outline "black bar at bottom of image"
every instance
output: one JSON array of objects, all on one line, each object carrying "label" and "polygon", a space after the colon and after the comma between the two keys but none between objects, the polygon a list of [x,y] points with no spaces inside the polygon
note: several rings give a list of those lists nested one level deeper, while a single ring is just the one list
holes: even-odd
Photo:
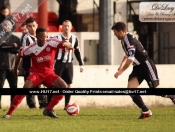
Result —
[{"label": "black bar at bottom of image", "polygon": [[52,89],[48,88],[35,89],[33,88],[19,88],[15,89],[7,88],[1,88],[0,91],[0,95],[34,95],[51,94],[61,94],[82,95],[137,95],[135,94],[142,95],[175,95],[175,88],[156,88],[152,89],[146,88],[147,89],[141,88],[134,88],[130,89],[124,88],[69,88],[65,89],[57,88]]}]

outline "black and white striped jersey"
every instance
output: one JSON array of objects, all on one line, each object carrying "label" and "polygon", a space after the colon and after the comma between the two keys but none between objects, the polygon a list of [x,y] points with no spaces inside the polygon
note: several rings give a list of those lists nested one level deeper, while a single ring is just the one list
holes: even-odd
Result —
[{"label": "black and white striped jersey", "polygon": [[[22,36],[21,41],[22,46],[28,46],[36,41],[36,37],[32,36],[27,32],[27,33]],[[31,65],[31,60],[30,56],[25,56],[23,59],[23,63],[22,68],[26,71],[28,71],[30,69]]]},{"label": "black and white striped jersey", "polygon": [[68,40],[72,45],[73,48],[74,46],[74,51],[70,50],[70,51],[65,48],[64,49],[60,48],[57,53],[56,56],[56,58],[54,59],[64,62],[62,63],[67,63],[67,62],[69,63],[73,61],[73,51],[74,53],[76,58],[79,63],[80,66],[84,65],[83,64],[81,57],[79,46],[79,41],[76,35],[72,34],[71,34],[69,38],[67,38],[61,33],[59,34],[58,34],[55,36],[54,37],[61,41],[66,40]]},{"label": "black and white striped jersey", "polygon": [[144,62],[149,58],[147,52],[144,48],[140,41],[135,37],[132,35],[128,33],[127,33],[125,37],[124,41],[121,41],[123,49],[125,53],[125,54],[128,58],[129,59],[133,60],[133,65],[139,65]]}]

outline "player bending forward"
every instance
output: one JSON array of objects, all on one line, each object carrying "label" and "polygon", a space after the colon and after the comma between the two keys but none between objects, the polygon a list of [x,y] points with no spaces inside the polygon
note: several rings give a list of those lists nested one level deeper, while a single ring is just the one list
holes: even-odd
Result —
[{"label": "player bending forward", "polygon": [[[53,87],[54,88],[67,88],[67,84],[65,83],[63,79],[56,75],[53,70],[53,66],[55,54],[59,48],[67,47],[68,49],[72,49],[71,47],[71,43],[63,41],[58,41],[57,39],[49,38],[51,39],[46,39],[47,37],[47,33],[45,29],[43,28],[38,28],[36,31],[36,35],[37,41],[29,46],[23,47],[21,54],[21,57],[28,55],[32,56],[31,57],[32,65],[30,69],[30,74],[27,79],[24,85],[24,88],[34,88],[40,84],[44,84],[47,88]],[[54,113],[53,108],[53,107],[59,103],[59,102],[63,97],[63,95],[54,95],[51,101],[42,113],[46,116],[49,116],[54,118],[58,118],[58,116]],[[13,100],[11,105],[6,115],[3,116],[3,118],[10,118],[12,115],[14,111],[21,102],[25,95],[16,95]]]},{"label": "player bending forward", "polygon": [[[115,73],[114,77],[117,78],[132,64],[133,64],[133,69],[130,75],[129,74],[128,84],[127,88],[136,88],[141,84],[143,80],[146,80],[150,88],[156,88],[159,84],[159,80],[156,67],[153,61],[149,59],[149,57],[146,51],[139,40],[137,39],[132,35],[126,32],[126,24],[123,22],[117,22],[117,23],[113,25],[111,29],[113,30],[114,34],[118,39],[119,40],[121,40],[122,47],[125,53],[125,55],[119,67],[117,72]],[[144,119],[149,117],[153,114],[152,113],[145,104],[140,95],[130,95],[133,101],[142,111],[141,115],[140,115],[139,119]],[[173,102],[174,104],[175,102],[175,95],[162,95],[162,97],[170,98]]]}]

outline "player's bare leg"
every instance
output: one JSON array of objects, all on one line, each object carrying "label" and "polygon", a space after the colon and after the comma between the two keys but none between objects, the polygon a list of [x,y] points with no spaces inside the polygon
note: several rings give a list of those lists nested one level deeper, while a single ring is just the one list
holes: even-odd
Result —
[{"label": "player's bare leg", "polygon": [[[147,107],[144,103],[141,96],[139,95],[130,95],[133,101],[142,111],[141,115],[140,115],[139,119],[143,119],[147,118],[152,115],[152,113]],[[135,77],[134,77],[130,79],[128,83],[128,88],[137,88],[139,85],[138,79]]]},{"label": "player's bare leg", "polygon": [[135,77],[134,77],[129,80],[127,88],[137,88],[139,85],[138,79]]},{"label": "player's bare leg", "polygon": [[67,88],[68,87],[66,83],[62,78],[59,77],[56,79],[55,80],[51,86],[51,87],[56,88]]}]

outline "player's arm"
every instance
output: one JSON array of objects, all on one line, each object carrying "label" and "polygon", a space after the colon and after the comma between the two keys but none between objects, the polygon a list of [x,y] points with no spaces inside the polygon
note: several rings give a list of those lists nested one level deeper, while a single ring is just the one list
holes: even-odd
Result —
[{"label": "player's arm", "polygon": [[80,68],[80,72],[83,72],[84,68],[83,62],[81,58],[81,55],[79,47],[78,39],[77,38],[74,46],[74,53],[76,58],[79,63]]},{"label": "player's arm", "polygon": [[57,49],[61,48],[65,48],[65,47],[69,50],[74,50],[74,48],[73,48],[71,43],[66,41],[60,41],[58,44],[58,45]]},{"label": "player's arm", "polygon": [[15,63],[14,71],[14,75],[16,75],[17,76],[19,72],[19,70],[18,69],[21,62],[23,58],[21,55],[22,53],[20,52],[22,52],[21,50],[17,57]]},{"label": "player's arm", "polygon": [[24,56],[30,55],[32,52],[31,48],[32,49],[31,47],[35,44],[31,44],[30,46],[25,46],[21,47],[21,49],[16,59],[15,64],[14,71],[14,73],[17,77],[19,70],[18,69],[21,62]]},{"label": "player's arm", "polygon": [[63,41],[59,43],[64,47],[68,48],[70,50],[74,50],[74,48],[73,48],[71,43],[66,41]]},{"label": "player's arm", "polygon": [[[132,46],[129,46],[131,47],[127,49],[128,54],[127,52],[128,55],[126,59],[125,57],[123,61],[124,64],[122,67],[122,68],[119,69],[118,72],[116,72],[114,76],[116,77],[114,78],[118,78],[118,76],[122,74],[133,62],[135,58],[135,48],[132,44]],[[125,60],[127,62],[124,63]]]},{"label": "player's arm", "polygon": [[16,76],[18,75],[19,71],[18,69],[20,64],[21,64],[21,63],[23,59],[23,49],[26,45],[26,43],[27,39],[26,34],[22,36],[21,43],[21,47],[18,55],[15,62],[14,73]]},{"label": "player's arm", "polygon": [[115,73],[114,77],[117,78],[118,78],[118,76],[122,74],[133,62],[133,60],[129,59],[127,59],[125,63],[122,67],[122,68],[118,70],[119,71]]},{"label": "player's arm", "polygon": [[121,69],[126,62],[128,58],[126,55],[123,57],[123,59],[118,69],[118,71]]},{"label": "player's arm", "polygon": [[70,42],[65,41],[61,41],[55,38],[50,38],[46,41],[50,43],[48,44],[55,48],[57,48],[57,50],[60,48],[65,48],[66,47],[71,50],[72,48],[73,50],[72,45]]},{"label": "player's arm", "polygon": [[121,75],[133,62],[133,60],[127,59],[127,60],[123,66],[118,72],[120,72]]}]

